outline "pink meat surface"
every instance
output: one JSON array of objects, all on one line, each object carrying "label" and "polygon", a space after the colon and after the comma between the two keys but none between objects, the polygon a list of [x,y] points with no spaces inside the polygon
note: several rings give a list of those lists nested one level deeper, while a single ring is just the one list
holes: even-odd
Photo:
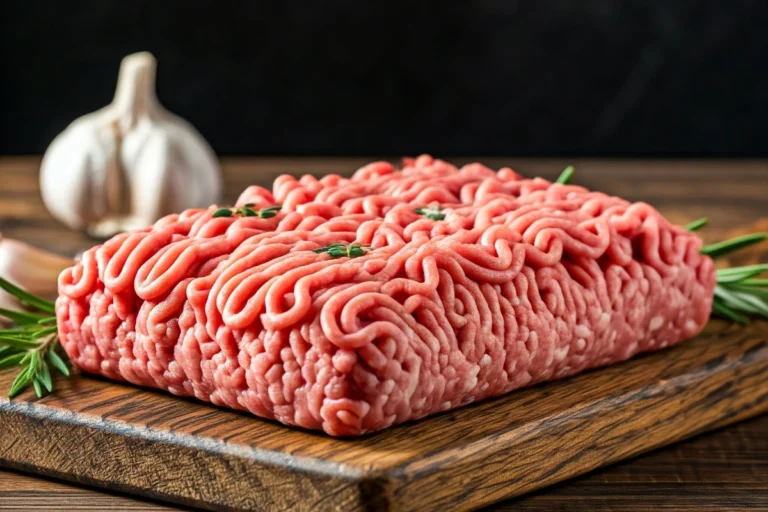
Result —
[{"label": "pink meat surface", "polygon": [[[242,193],[237,205],[252,204],[254,210],[282,204],[282,210],[271,219],[248,216],[214,217],[215,206],[165,217],[147,229],[122,234],[86,252],[80,262],[60,275],[57,315],[62,344],[72,361],[82,370],[199,399],[333,435],[359,435],[544,381],[560,378],[675,344],[699,333],[709,317],[715,280],[713,261],[699,254],[702,240],[669,222],[650,206],[540,179],[524,179],[507,167],[495,172],[477,163],[458,168],[423,155],[398,169],[382,161],[362,167],[350,180],[337,175],[276,178],[272,191],[254,185]],[[371,245],[361,257],[333,257],[313,250],[336,242]],[[416,214],[415,208],[441,205],[444,219]]]}]

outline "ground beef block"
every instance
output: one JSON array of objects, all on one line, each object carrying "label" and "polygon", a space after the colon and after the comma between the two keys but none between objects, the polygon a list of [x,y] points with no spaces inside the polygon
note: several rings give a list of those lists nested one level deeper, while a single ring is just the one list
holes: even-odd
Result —
[{"label": "ground beef block", "polygon": [[[385,162],[369,164],[348,180],[337,175],[276,178],[272,191],[251,186],[239,198],[237,206],[250,205],[227,216],[214,216],[215,207],[168,216],[146,229],[122,234],[86,252],[79,263],[61,274],[56,309],[62,345],[76,366],[85,371],[202,400],[334,435],[359,435],[544,381],[559,378],[675,344],[696,335],[709,319],[715,278],[713,261],[699,254],[701,239],[668,222],[651,206],[540,179],[524,179],[508,168],[495,172],[477,163],[460,168],[424,155],[398,169]],[[351,257],[320,249],[337,242]],[[275,204],[283,207],[275,216],[258,214]]]}]

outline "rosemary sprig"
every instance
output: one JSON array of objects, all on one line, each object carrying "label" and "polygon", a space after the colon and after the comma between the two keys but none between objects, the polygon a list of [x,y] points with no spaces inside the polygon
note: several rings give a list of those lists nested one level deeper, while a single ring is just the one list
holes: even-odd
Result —
[{"label": "rosemary sprig", "polygon": [[414,208],[416,213],[425,217],[432,220],[439,221],[444,220],[446,215],[442,213],[443,209],[441,205],[437,205],[433,207],[424,207]]},{"label": "rosemary sprig", "polygon": [[212,215],[213,218],[228,217],[238,216],[247,217],[251,217],[268,218],[275,217],[282,207],[278,205],[259,210],[253,210],[254,203],[248,203],[238,209],[228,208],[222,208],[215,211]]},{"label": "rosemary sprig", "polygon": [[49,364],[67,377],[70,373],[65,360],[58,352],[59,342],[55,316],[55,306],[52,302],[22,290],[4,279],[0,278],[0,288],[14,296],[22,303],[38,311],[36,312],[23,312],[0,309],[0,315],[12,321],[13,327],[6,329],[0,329],[0,369],[18,366],[23,368],[13,382],[8,397],[14,397],[31,384],[39,398],[54,390]]},{"label": "rosemary sprig", "polygon": [[[746,266],[720,269],[716,271],[716,284],[712,309],[713,314],[738,323],[747,324],[749,315],[768,319],[768,279],[753,279],[761,274],[768,271],[768,264],[759,264]],[[715,259],[739,249],[761,242],[768,239],[768,233],[754,233],[703,246],[700,252]],[[706,224],[706,219],[699,219],[686,226],[689,231],[693,231]]]},{"label": "rosemary sprig", "polygon": [[333,258],[346,257],[353,258],[362,256],[366,254],[370,248],[370,245],[362,245],[354,243],[349,245],[347,245],[340,243],[335,243],[327,246],[321,247],[313,250],[313,252],[320,254],[321,253],[326,253]]},{"label": "rosemary sprig", "polygon": [[571,181],[575,173],[575,168],[571,164],[564,169],[554,183],[563,184],[569,184]]}]

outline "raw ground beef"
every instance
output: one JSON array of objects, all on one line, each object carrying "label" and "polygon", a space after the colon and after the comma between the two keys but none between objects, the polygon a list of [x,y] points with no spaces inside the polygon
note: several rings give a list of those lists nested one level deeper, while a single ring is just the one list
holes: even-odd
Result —
[{"label": "raw ground beef", "polygon": [[[71,360],[82,370],[199,399],[333,435],[359,435],[544,381],[563,377],[677,343],[697,334],[709,319],[715,278],[713,261],[699,254],[701,239],[668,222],[651,206],[540,179],[524,179],[507,167],[495,172],[477,163],[460,168],[423,155],[398,170],[386,162],[373,163],[357,171],[350,180],[336,175],[277,178],[272,191],[252,186],[241,195],[237,205],[253,204],[254,210],[282,204],[282,209],[275,217],[240,216],[214,217],[215,207],[167,216],[148,229],[121,234],[85,253],[80,262],[60,275],[57,314],[62,343]],[[360,258],[334,257],[313,250],[335,242],[371,245]],[[419,207],[428,207],[438,215],[419,215]]]}]

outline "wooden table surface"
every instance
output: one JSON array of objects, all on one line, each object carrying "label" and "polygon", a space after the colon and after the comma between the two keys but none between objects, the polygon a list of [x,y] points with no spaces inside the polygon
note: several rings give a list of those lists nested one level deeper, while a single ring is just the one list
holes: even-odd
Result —
[{"label": "wooden table surface", "polygon": [[[492,510],[646,510],[652,508],[675,510],[768,510],[768,417],[764,416],[663,449],[515,500],[495,505]],[[768,217],[768,203],[764,199],[768,182],[768,161],[734,161],[540,160],[484,158],[477,159],[491,166],[509,165],[525,175],[553,178],[567,163],[577,166],[576,183],[637,201],[646,201],[657,207],[674,222],[683,223],[701,216],[710,216],[711,224],[704,234],[705,238],[716,239],[734,227],[751,224],[760,217]],[[94,243],[85,236],[68,232],[51,218],[40,201],[37,180],[39,157],[1,157],[0,162],[0,235],[20,239],[70,256]],[[0,469],[0,510],[178,510],[172,507],[131,497],[103,492]],[[267,184],[279,174],[322,174],[332,172],[347,174],[370,159],[309,158],[303,159],[269,158],[239,158],[223,160],[226,189],[224,204],[231,203],[246,185]]]}]

